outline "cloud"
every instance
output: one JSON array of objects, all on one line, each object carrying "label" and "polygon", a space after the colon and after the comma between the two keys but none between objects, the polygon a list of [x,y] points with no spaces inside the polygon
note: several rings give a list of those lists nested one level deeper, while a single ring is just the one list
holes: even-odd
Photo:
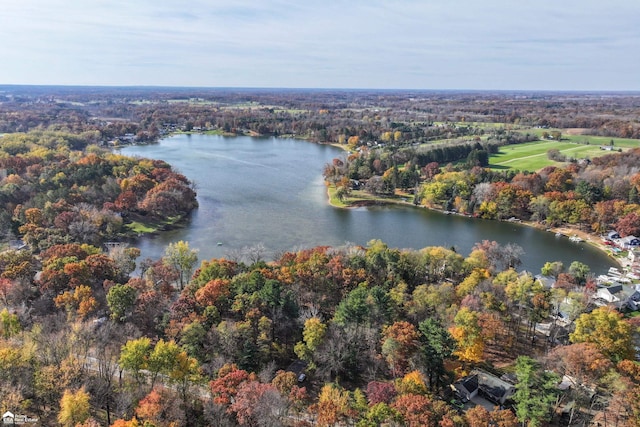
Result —
[{"label": "cloud", "polygon": [[[6,58],[6,65],[0,69],[0,83],[129,84],[216,86],[431,88],[576,89],[640,89],[640,82],[629,75],[616,75],[615,68],[625,73],[640,65],[640,59],[629,52],[640,44],[640,33],[633,18],[640,16],[640,2],[578,0],[528,2],[459,0],[395,0],[326,0],[320,3],[281,0],[191,1],[114,0],[110,1],[50,0],[10,0],[0,16],[0,38],[11,42],[0,44],[0,57]],[[555,79],[547,78],[544,64],[555,64]],[[607,71],[593,63],[605,56],[612,70]]]}]

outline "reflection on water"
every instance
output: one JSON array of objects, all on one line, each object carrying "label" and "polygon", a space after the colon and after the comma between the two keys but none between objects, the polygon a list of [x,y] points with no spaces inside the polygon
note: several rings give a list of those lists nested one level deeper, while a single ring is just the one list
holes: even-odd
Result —
[{"label": "reflection on water", "polygon": [[215,136],[211,135],[176,135],[153,145],[124,147],[121,153],[165,160],[197,184],[199,207],[192,215],[186,227],[157,236],[142,238],[138,243],[144,257],[159,258],[168,243],[183,240],[199,250],[199,260],[223,257],[232,251],[262,243],[270,254],[322,245],[339,246],[347,242],[363,245],[373,239],[380,239],[391,247],[420,249],[429,246],[453,247],[465,257],[477,241],[494,240],[502,244],[512,242],[522,246],[525,252],[522,267],[537,273],[546,261],[562,261],[567,267],[575,259],[589,265],[594,272],[604,272],[615,263],[610,258],[584,243],[574,243],[564,238],[515,223],[489,221],[439,213],[411,206],[377,206],[345,210],[331,207],[327,202],[326,190],[321,174],[324,165],[343,153],[334,147],[287,139]]}]

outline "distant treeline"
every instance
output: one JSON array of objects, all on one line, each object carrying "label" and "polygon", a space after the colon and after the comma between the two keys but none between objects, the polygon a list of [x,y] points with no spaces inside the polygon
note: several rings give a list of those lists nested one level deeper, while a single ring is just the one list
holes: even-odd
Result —
[{"label": "distant treeline", "polygon": [[262,135],[292,135],[322,142],[337,142],[339,138],[357,136],[362,143],[379,141],[385,132],[401,131],[401,141],[422,143],[430,140],[484,134],[487,128],[479,128],[473,123],[502,123],[513,127],[532,126],[555,128],[582,128],[591,134],[615,137],[640,138],[640,97],[632,94],[518,93],[398,91],[352,91],[256,90],[155,88],[146,90],[142,88],[79,88],[76,92],[72,88],[0,86],[0,132],[24,132],[37,127],[62,129],[77,132],[98,130],[104,140],[128,133],[134,134],[141,140],[155,140],[173,126],[179,129],[215,129],[233,133],[251,132]]}]

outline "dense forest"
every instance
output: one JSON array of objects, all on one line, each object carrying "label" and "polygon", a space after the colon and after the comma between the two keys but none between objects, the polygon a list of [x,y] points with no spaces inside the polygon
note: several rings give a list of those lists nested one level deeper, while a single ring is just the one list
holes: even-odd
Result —
[{"label": "dense forest", "polygon": [[[595,288],[585,265],[545,266],[556,271],[559,284],[550,290],[530,274],[508,267],[517,264],[517,251],[491,242],[480,242],[467,257],[439,246],[412,251],[396,250],[374,240],[367,247],[319,248],[284,254],[277,261],[247,263],[222,259],[204,260],[197,266],[197,256],[184,241],[169,246],[163,259],[142,261],[140,272],[132,275],[137,252],[122,246],[105,253],[92,245],[73,243],[52,246],[37,257],[25,251],[6,251],[0,257],[2,276],[1,349],[3,404],[69,425],[95,418],[113,425],[334,425],[339,422],[361,425],[488,426],[492,419],[504,426],[539,425],[559,419],[558,409],[572,401],[576,419],[584,421],[600,410],[620,425],[637,426],[640,378],[632,341],[638,324],[607,307],[594,308],[590,302]],[[516,378],[512,409],[460,411],[448,385],[478,365],[497,374],[508,372]],[[568,322],[575,321],[571,332],[556,319],[560,311],[568,313]],[[548,338],[536,331],[539,323],[552,324]],[[558,389],[564,374],[575,381],[570,389]]]},{"label": "dense forest", "polygon": [[144,224],[167,224],[177,221],[197,206],[193,185],[186,177],[172,170],[170,165],[162,161],[130,158],[106,151],[95,145],[96,137],[95,132],[72,134],[59,131],[33,131],[26,133],[5,134],[0,140],[0,232],[5,237],[19,237],[36,252],[57,244],[79,242],[99,245],[106,241],[121,240],[135,233],[133,228],[127,226],[137,222]]},{"label": "dense forest", "polygon": [[[163,161],[126,157],[111,151],[109,145],[155,140],[170,132],[199,131],[288,136],[348,144],[353,151],[324,168],[325,178],[348,193],[356,181],[378,196],[413,188],[415,203],[497,219],[514,217],[554,224],[566,222],[601,232],[613,227],[625,234],[640,234],[638,191],[640,187],[639,152],[633,151],[533,172],[490,171],[482,166],[486,154],[501,144],[536,139],[518,126],[579,127],[604,136],[638,137],[640,97],[632,94],[593,94],[231,90],[140,88],[0,87],[0,229],[4,246],[0,256],[0,411],[37,417],[43,425],[84,426],[413,426],[456,427],[574,425],[640,426],[640,367],[638,353],[640,317],[625,316],[611,305],[596,304],[597,284],[588,266],[576,261],[567,267],[551,259],[540,272],[519,271],[521,247],[479,241],[468,255],[440,247],[401,251],[375,239],[365,246],[319,247],[282,253],[267,261],[259,252],[202,261],[186,241],[169,245],[161,259],[142,259],[132,240],[137,234],[175,226],[197,207],[195,185]],[[513,389],[507,399],[497,399],[490,389],[478,387],[486,405],[476,405],[459,392],[461,386],[480,373]],[[451,144],[428,147],[434,139],[447,139]],[[503,123],[493,130],[473,123]]]}]

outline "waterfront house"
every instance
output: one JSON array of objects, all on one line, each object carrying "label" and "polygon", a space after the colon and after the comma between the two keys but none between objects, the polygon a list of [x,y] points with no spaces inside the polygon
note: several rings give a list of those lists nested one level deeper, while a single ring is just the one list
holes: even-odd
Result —
[{"label": "waterfront house", "polygon": [[620,239],[620,243],[619,241],[620,247],[621,245],[623,249],[631,249],[640,246],[640,238],[638,238],[634,236],[627,236],[625,237]]},{"label": "waterfront house", "polygon": [[539,274],[534,276],[535,280],[537,281],[544,286],[545,289],[550,289],[554,287],[556,282],[556,278],[552,276],[546,276]]},{"label": "waterfront house", "polygon": [[627,285],[617,284],[615,285],[599,287],[596,292],[594,302],[598,305],[610,305],[620,310],[623,309],[637,310],[640,305],[640,285]]},{"label": "waterfront house", "polygon": [[640,278],[636,273],[640,270],[640,249],[636,248],[629,250],[628,257],[630,263],[630,267],[633,274],[632,275],[628,274],[627,277],[634,279]]},{"label": "waterfront house", "polygon": [[607,234],[607,238],[610,240],[618,239],[621,237],[619,233],[616,231],[611,231]]}]

